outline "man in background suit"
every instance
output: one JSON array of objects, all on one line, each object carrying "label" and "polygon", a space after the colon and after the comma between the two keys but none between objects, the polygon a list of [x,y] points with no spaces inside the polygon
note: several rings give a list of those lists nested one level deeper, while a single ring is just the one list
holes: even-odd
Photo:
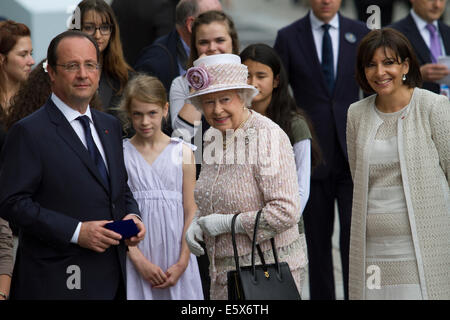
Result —
[{"label": "man in background suit", "polygon": [[312,10],[303,18],[278,31],[274,47],[281,57],[285,65],[297,104],[307,112],[313,123],[323,155],[324,163],[313,171],[309,200],[304,212],[304,223],[308,249],[310,294],[311,299],[335,299],[335,291],[332,256],[332,236],[334,224],[334,216],[335,200],[337,200],[340,226],[340,247],[345,296],[348,297],[348,260],[351,212],[353,186],[349,169],[346,148],[346,120],[348,106],[359,99],[359,88],[354,78],[355,71],[356,51],[358,43],[368,30],[363,23],[345,18],[338,13],[342,0],[310,0]]},{"label": "man in background suit", "polygon": [[137,224],[139,231],[138,235],[127,240],[125,244],[133,246],[144,238],[145,227],[138,217],[139,209],[128,187],[126,170],[124,165],[120,122],[113,116],[91,109],[88,104],[98,87],[100,72],[98,67],[99,51],[96,42],[89,36],[78,31],[67,31],[57,36],[51,41],[48,51],[48,73],[51,81],[52,95],[43,107],[14,125],[9,131],[0,161],[0,216],[20,226],[19,243],[11,288],[11,299],[124,299],[126,295],[125,274],[126,245],[121,241],[121,235],[105,228],[105,224],[114,220],[131,219]]},{"label": "man in background suit", "polygon": [[439,56],[450,55],[450,27],[439,20],[445,11],[446,0],[410,0],[412,7],[409,15],[405,18],[391,25],[391,27],[403,33],[409,40],[415,49],[421,68],[421,72],[424,83],[423,88],[439,94],[440,92],[440,86],[436,81],[440,80],[449,74],[450,70],[443,64],[438,64],[437,60]]},{"label": "man in background suit", "polygon": [[169,94],[171,84],[173,80],[180,75],[184,75],[186,71],[186,65],[190,52],[190,43],[192,23],[198,15],[204,12],[212,10],[222,10],[221,3],[217,0],[181,0],[176,7],[176,19],[175,28],[168,34],[155,40],[154,43],[143,49],[135,65],[135,70],[144,72],[150,75],[155,76],[163,83],[166,89]]}]

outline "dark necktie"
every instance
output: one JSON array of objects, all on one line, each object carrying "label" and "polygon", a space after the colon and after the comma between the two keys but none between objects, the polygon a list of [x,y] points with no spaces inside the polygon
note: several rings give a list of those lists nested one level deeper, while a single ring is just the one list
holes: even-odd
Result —
[{"label": "dark necktie", "polygon": [[106,185],[109,189],[109,181],[106,166],[102,157],[93,139],[90,127],[90,121],[88,116],[81,116],[77,118],[83,126],[86,140],[87,148],[89,153]]},{"label": "dark necktie", "polygon": [[334,88],[334,74],[333,51],[331,38],[329,32],[330,24],[325,24],[321,26],[324,30],[322,46],[322,69],[328,88],[330,93],[332,93]]}]

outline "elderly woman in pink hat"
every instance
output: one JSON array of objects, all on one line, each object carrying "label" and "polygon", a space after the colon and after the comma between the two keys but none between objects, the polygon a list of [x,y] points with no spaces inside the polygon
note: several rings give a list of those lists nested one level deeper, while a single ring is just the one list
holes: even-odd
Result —
[{"label": "elderly woman in pink hat", "polygon": [[198,241],[205,241],[207,252],[210,259],[211,299],[227,299],[227,272],[235,269],[231,236],[231,218],[238,213],[235,229],[240,265],[247,265],[251,264],[251,244],[256,213],[262,210],[257,237],[267,263],[273,263],[273,256],[269,239],[274,237],[280,262],[285,260],[289,265],[299,291],[302,283],[301,272],[307,263],[306,253],[299,236],[297,224],[300,216],[300,203],[293,150],[288,137],[280,127],[269,119],[247,108],[258,91],[252,86],[247,84],[247,67],[241,64],[239,56],[231,54],[221,54],[199,58],[194,63],[194,67],[188,70],[187,78],[191,87],[190,102],[202,112],[211,127],[205,132],[202,168],[195,190],[195,198],[198,208],[196,215],[187,232],[186,239],[190,250],[198,256],[205,253]]}]

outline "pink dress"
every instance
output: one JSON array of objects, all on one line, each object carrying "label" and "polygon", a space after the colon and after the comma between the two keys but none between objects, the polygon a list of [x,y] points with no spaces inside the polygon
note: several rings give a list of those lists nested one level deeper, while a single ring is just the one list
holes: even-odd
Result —
[{"label": "pink dress", "polygon": [[[147,259],[158,266],[164,271],[177,262],[179,258],[181,247],[181,241],[184,224],[184,212],[182,198],[182,180],[183,176],[181,161],[176,161],[177,156],[182,157],[182,142],[178,139],[172,138],[170,143],[161,153],[151,165],[142,156],[129,140],[124,140],[124,153],[125,163],[128,175],[128,183],[134,197],[138,203],[142,218],[146,228],[146,234],[144,240],[139,243],[138,247]],[[129,258],[127,258],[127,299],[132,300],[203,300],[203,292],[196,257],[191,254],[189,264],[175,286],[163,289],[153,289],[150,284],[142,278]]]},{"label": "pink dress", "polygon": [[[300,216],[300,198],[293,149],[288,137],[279,126],[269,119],[251,110],[250,117],[241,129],[246,133],[242,137],[242,143],[237,142],[228,146],[221,156],[214,157],[214,137],[205,143],[201,174],[196,184],[195,197],[201,216],[217,213],[222,214],[240,214],[246,234],[237,234],[237,244],[241,265],[249,265],[255,217],[258,210],[263,209],[257,239],[268,263],[273,263],[272,251],[269,239],[275,237],[279,260],[288,262],[299,291],[302,271],[307,264],[306,249],[298,231],[298,223]],[[214,237],[204,236],[210,262],[211,290],[211,299],[227,299],[227,272],[235,269],[231,237],[231,232]],[[218,130],[211,128],[205,133],[205,140],[217,134]],[[222,148],[221,141],[216,151]],[[256,151],[256,157],[252,151]]]}]

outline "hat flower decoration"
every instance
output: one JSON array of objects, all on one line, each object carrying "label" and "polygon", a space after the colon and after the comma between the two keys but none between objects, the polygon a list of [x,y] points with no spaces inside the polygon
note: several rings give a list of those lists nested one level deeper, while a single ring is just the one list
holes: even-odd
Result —
[{"label": "hat flower decoration", "polygon": [[194,61],[193,66],[186,73],[186,79],[192,89],[187,98],[190,99],[202,95],[220,91],[238,89],[248,90],[251,97],[257,95],[258,91],[255,87],[250,85],[247,83],[248,71],[247,67],[241,63],[240,57],[238,55],[230,54],[218,54],[216,55],[205,56]]},{"label": "hat flower decoration", "polygon": [[201,64],[203,65],[193,67],[188,70],[186,76],[190,86],[196,90],[202,90],[208,88],[212,83],[214,80],[213,76],[209,73],[204,64]]}]

